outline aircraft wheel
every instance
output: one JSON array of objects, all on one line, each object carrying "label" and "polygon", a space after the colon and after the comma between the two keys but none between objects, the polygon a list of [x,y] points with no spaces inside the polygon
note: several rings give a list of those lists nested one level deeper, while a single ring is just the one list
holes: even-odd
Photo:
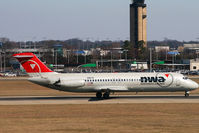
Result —
[{"label": "aircraft wheel", "polygon": [[189,92],[186,91],[185,93],[185,97],[189,97]]},{"label": "aircraft wheel", "polygon": [[102,97],[102,93],[101,92],[97,92],[96,95],[97,98],[101,98]]},{"label": "aircraft wheel", "polygon": [[105,92],[103,95],[103,96],[104,99],[108,99],[110,94],[111,93]]}]

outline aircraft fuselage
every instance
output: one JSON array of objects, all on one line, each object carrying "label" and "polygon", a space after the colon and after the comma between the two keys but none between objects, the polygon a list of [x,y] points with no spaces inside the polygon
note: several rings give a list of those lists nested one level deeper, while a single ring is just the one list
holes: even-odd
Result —
[{"label": "aircraft fuselage", "polygon": [[74,92],[93,92],[104,91],[108,90],[112,92],[154,92],[158,91],[165,92],[186,91],[190,91],[195,89],[198,88],[198,84],[182,75],[183,74],[175,73],[82,73],[70,73],[68,74],[50,74],[47,76],[38,77],[34,77],[29,79],[30,81],[40,85],[52,88],[58,90]]}]

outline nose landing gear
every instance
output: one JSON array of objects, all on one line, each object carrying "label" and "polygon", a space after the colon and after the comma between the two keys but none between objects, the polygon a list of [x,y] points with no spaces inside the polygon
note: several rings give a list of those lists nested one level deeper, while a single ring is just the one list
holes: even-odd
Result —
[{"label": "nose landing gear", "polygon": [[185,97],[189,97],[189,91],[185,91]]}]

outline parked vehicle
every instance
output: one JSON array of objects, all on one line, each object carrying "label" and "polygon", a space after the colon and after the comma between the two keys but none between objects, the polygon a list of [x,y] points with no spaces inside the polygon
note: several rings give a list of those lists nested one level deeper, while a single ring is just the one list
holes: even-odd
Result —
[{"label": "parked vehicle", "polygon": [[18,75],[14,73],[5,73],[5,75],[3,76],[10,77],[16,77]]},{"label": "parked vehicle", "polygon": [[199,75],[199,71],[189,71],[189,75]]}]

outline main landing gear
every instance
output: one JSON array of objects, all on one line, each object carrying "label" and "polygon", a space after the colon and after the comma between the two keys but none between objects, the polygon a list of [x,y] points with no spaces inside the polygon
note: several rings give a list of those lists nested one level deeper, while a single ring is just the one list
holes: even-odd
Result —
[{"label": "main landing gear", "polygon": [[108,91],[104,93],[103,96],[104,99],[108,99],[110,95],[110,91],[109,93]]},{"label": "main landing gear", "polygon": [[[103,95],[104,100],[105,99],[108,99],[110,95],[110,92],[109,91],[105,91]],[[102,99],[102,92],[101,91],[96,93],[96,97],[100,99],[101,97]]]},{"label": "main landing gear", "polygon": [[97,98],[101,98],[102,96],[102,92],[97,92],[96,95]]},{"label": "main landing gear", "polygon": [[189,91],[185,91],[185,97],[189,97]]}]

